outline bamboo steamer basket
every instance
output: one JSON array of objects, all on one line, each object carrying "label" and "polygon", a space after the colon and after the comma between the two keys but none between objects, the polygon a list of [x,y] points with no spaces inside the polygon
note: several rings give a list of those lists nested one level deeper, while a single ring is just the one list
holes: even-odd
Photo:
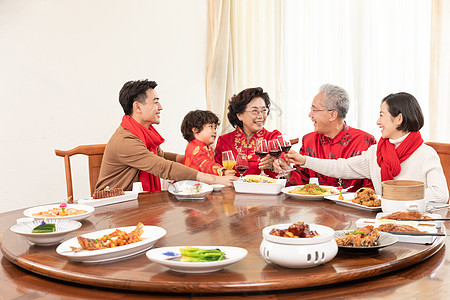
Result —
[{"label": "bamboo steamer basket", "polygon": [[424,183],[420,181],[408,180],[388,180],[381,183],[381,187],[382,189],[381,194],[382,198],[390,200],[408,201],[415,200],[421,200],[425,198],[425,190]]}]

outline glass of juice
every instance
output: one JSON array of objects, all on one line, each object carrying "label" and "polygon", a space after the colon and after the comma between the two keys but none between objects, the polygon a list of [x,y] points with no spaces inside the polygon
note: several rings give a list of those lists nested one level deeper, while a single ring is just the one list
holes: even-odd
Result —
[{"label": "glass of juice", "polygon": [[231,150],[227,150],[227,151],[222,152],[222,164],[227,170],[231,170],[235,167],[236,163],[233,153]]}]

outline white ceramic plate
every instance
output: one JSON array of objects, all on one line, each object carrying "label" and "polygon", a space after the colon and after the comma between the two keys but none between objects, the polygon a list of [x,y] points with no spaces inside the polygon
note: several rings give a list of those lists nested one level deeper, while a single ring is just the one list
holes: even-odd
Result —
[{"label": "white ceramic plate", "polygon": [[106,198],[96,199],[94,199],[91,197],[80,199],[77,202],[78,204],[87,205],[94,207],[96,207],[113,204],[128,201],[137,200],[139,192],[128,191],[124,191],[125,195],[118,196]]},{"label": "white ceramic plate", "polygon": [[236,247],[220,246],[192,246],[194,247],[206,249],[219,249],[225,253],[226,259],[221,261],[207,262],[179,262],[180,254],[180,248],[184,248],[186,246],[178,246],[176,247],[166,247],[151,249],[146,254],[149,260],[162,265],[174,271],[185,273],[205,273],[218,271],[226,267],[243,259],[248,253],[246,249]]},{"label": "white ceramic plate", "polygon": [[[348,251],[357,252],[367,252],[380,249],[394,244],[398,241],[398,237],[392,234],[387,233],[383,232],[380,232],[380,236],[379,238],[378,245],[370,247],[364,247],[342,246],[337,245],[339,249],[344,249]],[[340,231],[336,231],[335,234],[335,238],[340,237],[344,237],[347,233],[355,231],[353,230],[342,230]]]},{"label": "white ceramic plate", "polygon": [[[355,193],[345,193],[344,195],[343,193],[344,200],[339,200],[339,195],[331,195],[325,196],[325,199],[331,200],[337,204],[341,205],[369,211],[380,211],[382,206],[378,207],[370,207],[351,202],[355,197]],[[378,199],[379,198],[381,196],[377,195]]]},{"label": "white ceramic plate", "polygon": [[[298,187],[302,187],[305,185],[300,185],[298,186],[293,186],[287,187],[282,189],[282,192],[286,195],[292,197],[296,199],[307,200],[322,200],[327,196],[331,196],[329,195],[307,195],[295,194],[288,192]],[[335,187],[331,186],[319,186],[322,188],[332,188],[336,189]]]},{"label": "white ceramic plate", "polygon": [[27,238],[29,241],[39,245],[51,245],[59,242],[64,239],[67,234],[81,227],[81,223],[77,221],[71,220],[50,219],[45,223],[55,224],[56,232],[42,233],[32,233],[32,230],[37,226],[41,224],[42,220],[35,220],[14,225],[9,229],[12,231]]},{"label": "white ceramic plate", "polygon": [[[144,226],[144,231],[141,237],[142,241],[126,245],[112,248],[88,251],[89,250],[77,251],[71,251],[71,246],[76,247],[80,247],[77,238],[75,237],[64,242],[57,247],[56,252],[61,255],[66,257],[74,261],[88,263],[96,263],[113,261],[136,255],[150,248],[161,238],[166,235],[166,230],[160,227],[154,226]],[[81,235],[84,237],[89,238],[98,238],[115,231],[116,228],[112,228]],[[119,227],[118,229],[126,232],[130,232],[136,228],[136,226]]]},{"label": "white ceramic plate", "polygon": [[[175,183],[172,185],[168,187],[168,192],[175,196],[178,200],[204,200],[208,194],[209,194],[213,191],[213,187],[207,184],[196,181],[188,180],[183,180],[185,181],[180,181]],[[195,184],[200,184],[200,192],[198,193],[189,193],[183,192],[183,189],[191,189]],[[178,192],[175,192],[175,187],[173,186],[174,185],[178,188]]]},{"label": "white ceramic plate", "polygon": [[234,188],[237,193],[241,193],[262,194],[275,195],[280,193],[285,186],[286,182],[286,179],[276,179],[277,183],[245,182],[239,180],[233,181]]},{"label": "white ceramic plate", "polygon": [[79,210],[85,210],[86,212],[84,213],[75,215],[59,217],[49,217],[37,216],[33,216],[34,213],[44,212],[49,210],[53,208],[59,208],[61,204],[53,204],[49,205],[46,205],[29,208],[27,209],[23,212],[26,217],[30,217],[39,220],[43,220],[44,218],[48,220],[53,219],[67,219],[80,221],[90,216],[95,210],[95,208],[91,206],[86,205],[74,204],[67,204],[67,208],[73,208]]}]

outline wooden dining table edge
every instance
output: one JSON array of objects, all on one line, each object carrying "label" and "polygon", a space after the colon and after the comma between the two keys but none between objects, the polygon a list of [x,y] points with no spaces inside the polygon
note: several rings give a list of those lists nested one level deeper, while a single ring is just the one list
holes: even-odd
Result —
[{"label": "wooden dining table edge", "polygon": [[307,288],[327,285],[367,278],[380,275],[398,270],[421,262],[437,253],[445,244],[445,237],[440,237],[425,251],[418,253],[411,258],[396,261],[391,263],[386,267],[380,268],[368,267],[357,272],[350,272],[341,274],[338,278],[331,276],[327,277],[321,276],[319,280],[313,276],[306,280],[304,279],[300,282],[294,279],[289,280],[285,279],[268,282],[269,281],[258,281],[242,283],[231,283],[228,285],[221,284],[216,286],[212,284],[205,285],[201,283],[195,284],[189,283],[180,286],[179,282],[175,284],[169,281],[164,284],[154,284],[150,281],[146,282],[129,281],[125,282],[111,278],[101,278],[78,273],[75,275],[58,270],[40,266],[39,264],[22,257],[17,260],[2,247],[2,253],[10,262],[24,269],[43,276],[68,282],[103,288],[149,292],[174,293],[209,293],[213,294],[220,293],[263,292],[278,290],[277,291]]}]

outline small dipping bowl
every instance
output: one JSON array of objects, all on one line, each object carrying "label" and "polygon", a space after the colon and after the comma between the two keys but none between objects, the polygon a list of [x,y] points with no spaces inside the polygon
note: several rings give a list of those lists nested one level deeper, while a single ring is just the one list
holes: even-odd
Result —
[{"label": "small dipping bowl", "polygon": [[225,186],[221,184],[214,184],[210,186],[213,187],[213,191],[216,192],[218,192],[222,190]]}]

